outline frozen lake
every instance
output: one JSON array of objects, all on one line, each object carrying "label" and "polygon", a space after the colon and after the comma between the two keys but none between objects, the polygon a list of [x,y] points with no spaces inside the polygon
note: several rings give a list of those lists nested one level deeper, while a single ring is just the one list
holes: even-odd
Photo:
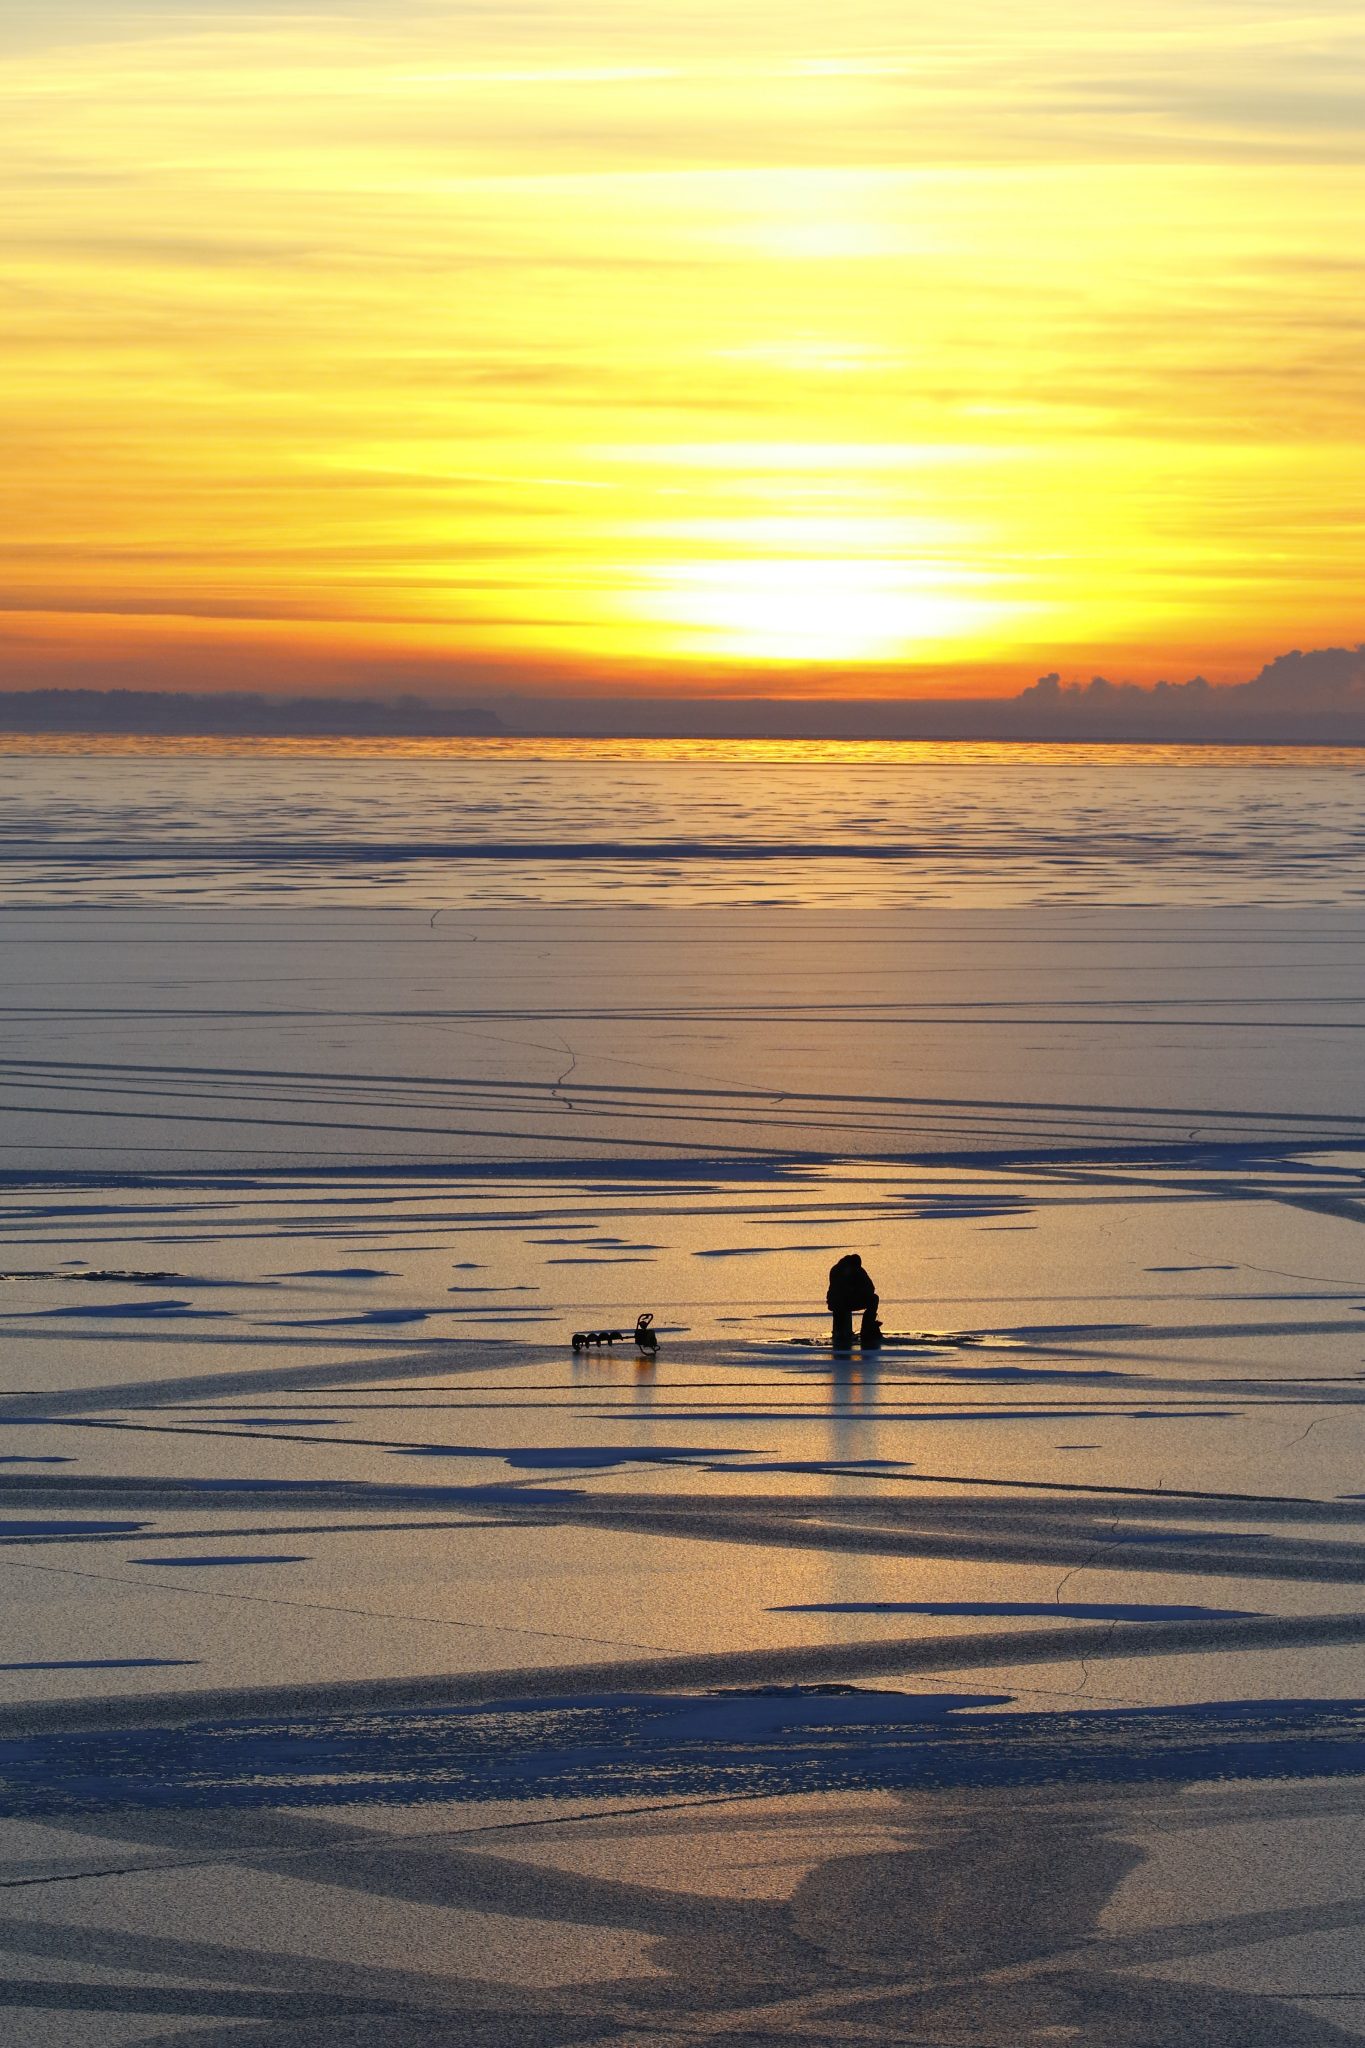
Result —
[{"label": "frozen lake", "polygon": [[[841,2041],[1330,2047],[1365,2035],[1357,1841],[1365,1809],[1365,1311],[1361,778],[1353,758],[916,757],[513,756],[5,757],[0,1477],[0,1787],[10,2001],[27,2043],[504,2044]],[[855,1247],[876,1277],[892,1342],[877,1353],[828,1349],[825,1271]],[[662,1332],[657,1357],[568,1341],[646,1310]]]},{"label": "frozen lake", "polygon": [[0,836],[9,906],[421,906],[429,911],[560,907],[803,908],[840,915],[847,909],[1115,905],[1261,907],[1365,903],[1365,759],[1359,750],[1103,746],[941,745],[920,742],[414,741],[220,743],[80,738],[0,755]]}]

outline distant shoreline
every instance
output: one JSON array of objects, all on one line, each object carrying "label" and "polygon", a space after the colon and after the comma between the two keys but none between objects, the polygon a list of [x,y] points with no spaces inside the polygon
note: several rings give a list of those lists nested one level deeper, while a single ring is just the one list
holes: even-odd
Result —
[{"label": "distant shoreline", "polygon": [[62,740],[121,740],[150,752],[160,744],[306,742],[318,743],[482,741],[496,747],[533,743],[806,743],[836,748],[866,744],[1238,749],[1365,749],[1365,710],[1354,705],[1253,711],[1237,686],[1200,691],[1193,702],[1183,687],[1163,693],[1125,687],[1097,700],[1093,687],[999,699],[921,700],[675,699],[516,699],[506,704],[436,704],[412,698],[271,698],[262,694],[67,690],[0,692],[0,749],[17,753],[29,739],[43,752]]},{"label": "distant shoreline", "polygon": [[1094,675],[1084,683],[1048,673],[1010,696],[908,696],[576,694],[508,688],[512,676],[463,678],[464,695],[424,696],[400,689],[306,694],[258,689],[199,690],[53,685],[0,689],[0,736],[121,736],[149,747],[155,740],[336,741],[385,740],[585,741],[879,743],[1246,748],[1365,748],[1365,644],[1281,653],[1247,681],[1214,685],[1202,677],[1142,686]]}]

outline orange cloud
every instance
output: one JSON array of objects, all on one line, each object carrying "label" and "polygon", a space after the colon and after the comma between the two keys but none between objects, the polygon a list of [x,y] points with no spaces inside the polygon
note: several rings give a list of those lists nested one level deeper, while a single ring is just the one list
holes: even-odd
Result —
[{"label": "orange cloud", "polygon": [[437,0],[397,0],[382,19],[357,6],[151,7],[110,31],[108,10],[64,0],[10,53],[4,163],[27,198],[6,220],[4,615],[0,635],[8,683],[62,676],[323,689],[490,671],[538,687],[875,695],[1004,689],[1073,651],[1151,681],[1176,645],[1215,679],[1245,674],[1264,646],[1356,637],[1364,402],[1359,381],[1363,161],[1352,114],[1363,45],[1358,11],[1158,0],[1142,9],[859,0],[835,12],[699,0],[456,10]]}]

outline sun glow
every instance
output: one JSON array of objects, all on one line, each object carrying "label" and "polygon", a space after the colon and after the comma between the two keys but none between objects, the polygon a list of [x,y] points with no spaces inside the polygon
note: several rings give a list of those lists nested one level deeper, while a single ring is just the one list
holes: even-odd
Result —
[{"label": "sun glow", "polygon": [[891,661],[980,631],[1001,607],[973,595],[943,590],[929,576],[919,580],[900,562],[869,559],[785,557],[781,559],[673,565],[659,572],[660,591],[640,600],[642,610],[676,632],[679,647],[729,652],[741,658],[800,663]]},{"label": "sun glow", "polygon": [[1359,60],[1360,14],[1267,22],[1269,0],[1039,0],[1039,7],[855,0],[835,14],[762,0],[719,21],[713,0],[543,2],[531,38],[520,12],[402,0],[381,11],[181,1],[108,20],[94,0],[17,11],[0,160],[24,198],[7,211],[0,643],[10,682],[482,688],[489,669],[576,690],[616,662],[609,688],[715,689],[718,668],[828,664],[830,691],[1011,688],[1070,655],[1129,674],[1245,675],[1277,647],[1357,640],[1364,404],[1357,366],[1365,180],[1341,82]]}]

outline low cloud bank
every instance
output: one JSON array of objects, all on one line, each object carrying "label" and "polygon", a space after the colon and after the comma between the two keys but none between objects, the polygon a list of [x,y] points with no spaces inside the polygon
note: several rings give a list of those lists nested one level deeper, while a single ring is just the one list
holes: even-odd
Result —
[{"label": "low cloud bank", "polygon": [[1216,686],[1201,678],[1146,687],[1095,677],[1088,682],[1064,682],[1057,673],[1043,677],[1012,698],[822,700],[780,699],[640,700],[506,698],[498,701],[509,729],[559,733],[773,737],[1010,740],[1080,740],[1365,745],[1365,646],[1287,653],[1268,663],[1255,678],[1243,684]]},{"label": "low cloud bank", "polygon": [[1365,645],[1281,654],[1245,684],[1214,686],[1202,678],[1147,687],[1095,677],[1084,684],[1046,675],[1011,699],[845,699],[598,697],[499,695],[484,705],[417,698],[277,697],[260,693],[53,689],[0,692],[0,731],[37,733],[67,732],[231,736],[378,736],[545,735],[1179,741],[1365,745],[1365,649]]},{"label": "low cloud bank", "polygon": [[1144,688],[1096,677],[1086,684],[1064,684],[1056,673],[1041,679],[1003,707],[1033,735],[1169,739],[1278,740],[1284,742],[1336,741],[1365,744],[1365,645],[1285,653],[1266,664],[1255,677],[1243,684],[1214,687],[1202,678]]}]

